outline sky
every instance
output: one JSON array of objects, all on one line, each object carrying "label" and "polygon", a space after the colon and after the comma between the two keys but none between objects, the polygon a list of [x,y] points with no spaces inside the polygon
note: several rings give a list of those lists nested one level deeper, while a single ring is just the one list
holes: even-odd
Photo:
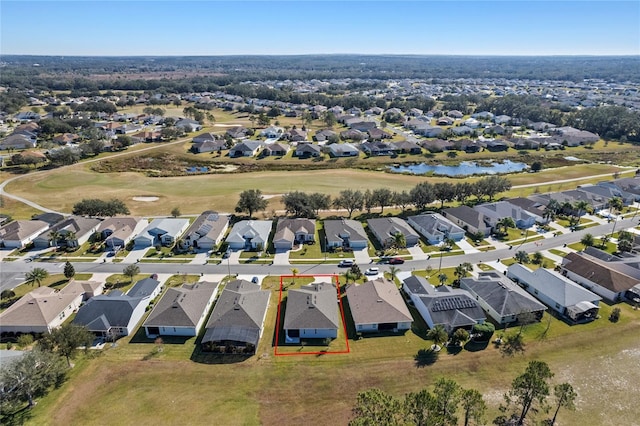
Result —
[{"label": "sky", "polygon": [[234,1],[58,1],[0,0],[0,54],[90,56],[188,56],[261,54],[276,55],[309,54],[413,54],[438,55],[640,55],[640,1],[418,1]]}]

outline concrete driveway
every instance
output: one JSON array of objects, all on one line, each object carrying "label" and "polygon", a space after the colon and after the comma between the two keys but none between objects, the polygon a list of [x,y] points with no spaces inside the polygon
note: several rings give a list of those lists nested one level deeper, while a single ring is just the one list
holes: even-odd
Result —
[{"label": "concrete driveway", "polygon": [[286,249],[277,249],[273,259],[273,265],[288,265],[290,264],[289,259],[289,254],[290,250]]},{"label": "concrete driveway", "polygon": [[371,259],[366,248],[362,249],[356,250],[353,251],[355,262],[355,263],[360,265],[369,264],[371,261]]}]

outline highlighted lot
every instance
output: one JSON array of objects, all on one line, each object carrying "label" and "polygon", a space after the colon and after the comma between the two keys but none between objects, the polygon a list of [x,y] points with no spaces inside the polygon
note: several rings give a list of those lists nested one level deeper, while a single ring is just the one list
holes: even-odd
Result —
[{"label": "highlighted lot", "polygon": [[[317,275],[280,275],[280,285],[274,349],[274,356],[316,355],[346,354],[350,352],[344,313],[339,283],[338,274],[321,274]],[[296,280],[308,282],[308,278],[313,278],[315,283],[325,283],[334,284],[336,289],[336,298],[339,323],[337,329],[337,337],[332,339],[326,338],[313,338],[305,337],[303,332],[295,341],[289,340],[284,328],[284,324],[287,306],[288,290],[298,289],[302,287],[301,283],[296,283]]]}]

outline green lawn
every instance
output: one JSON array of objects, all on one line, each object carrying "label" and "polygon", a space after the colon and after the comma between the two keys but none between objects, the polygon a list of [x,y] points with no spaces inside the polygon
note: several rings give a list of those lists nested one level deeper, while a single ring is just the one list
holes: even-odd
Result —
[{"label": "green lawn", "polygon": [[[640,324],[640,312],[624,304],[617,305],[622,311],[620,322],[613,324],[606,319],[614,307],[601,303],[600,319],[589,324],[571,326],[546,314],[541,322],[525,328],[525,355],[504,359],[492,344],[479,351],[463,351],[457,354],[441,351],[432,365],[417,367],[414,358],[418,351],[431,345],[424,337],[427,328],[418,317],[412,330],[400,336],[370,337],[350,342],[351,353],[347,355],[296,357],[273,357],[273,344],[279,277],[267,277],[262,284],[272,292],[265,330],[256,355],[245,360],[220,357],[200,357],[196,338],[180,343],[165,343],[163,352],[157,353],[154,343],[129,343],[130,338],[121,339],[115,348],[108,347],[94,359],[78,359],[68,382],[45,398],[32,410],[29,424],[100,424],[107,418],[114,424],[147,424],[151,422],[199,424],[203,419],[215,419],[217,424],[344,424],[349,420],[357,391],[376,387],[397,396],[426,387],[442,376],[458,381],[463,387],[475,387],[483,393],[487,402],[489,423],[498,413],[497,408],[514,377],[522,371],[530,359],[547,361],[556,375],[553,382],[570,381],[580,396],[576,412],[561,411],[559,419],[563,424],[626,424],[637,403],[634,392],[628,392],[640,378],[640,371],[629,368],[640,345],[640,334],[635,332]],[[604,373],[609,380],[623,383],[603,393],[599,379]],[[296,278],[297,286],[304,278]]]},{"label": "green lawn", "polygon": [[[13,298],[6,300],[4,298],[0,304],[0,312],[6,309],[26,294],[38,287],[36,285],[20,284],[13,288],[15,295]],[[50,275],[42,281],[41,286],[43,287],[47,286],[58,290],[64,288],[70,280],[66,278],[63,274],[54,274]],[[89,279],[93,274],[77,274],[72,278],[79,281]]]}]

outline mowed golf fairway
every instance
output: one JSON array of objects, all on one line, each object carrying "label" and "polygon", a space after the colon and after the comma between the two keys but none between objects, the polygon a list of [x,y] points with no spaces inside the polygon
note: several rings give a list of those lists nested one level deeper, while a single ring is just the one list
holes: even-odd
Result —
[{"label": "mowed golf fairway", "polygon": [[[97,198],[104,199],[117,198],[123,200],[134,215],[167,215],[173,207],[179,206],[183,214],[197,214],[207,209],[214,209],[223,212],[232,212],[237,202],[239,193],[248,189],[260,189],[266,197],[287,193],[291,191],[320,192],[334,196],[344,189],[364,190],[385,187],[395,191],[409,190],[417,184],[426,180],[432,183],[474,181],[477,177],[462,179],[393,174],[384,172],[347,169],[237,173],[155,178],[137,172],[121,173],[97,173],[90,170],[88,165],[81,165],[27,175],[7,185],[6,192],[34,201],[43,206],[57,211],[70,212],[74,204],[84,198]],[[588,164],[543,171],[539,173],[524,173],[508,176],[515,185],[532,184],[609,173],[624,170],[612,165],[598,164]],[[270,202],[267,211],[282,209],[278,198]],[[141,196],[156,196],[159,200],[151,202],[132,200]],[[572,183],[568,185],[574,188],[577,183]],[[553,190],[561,190],[554,186]],[[549,189],[543,187],[543,192]]]}]

